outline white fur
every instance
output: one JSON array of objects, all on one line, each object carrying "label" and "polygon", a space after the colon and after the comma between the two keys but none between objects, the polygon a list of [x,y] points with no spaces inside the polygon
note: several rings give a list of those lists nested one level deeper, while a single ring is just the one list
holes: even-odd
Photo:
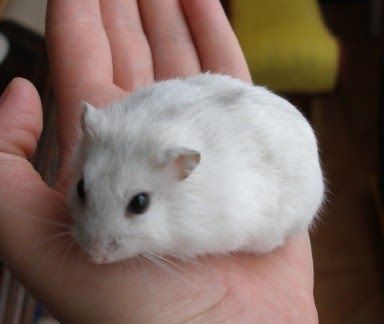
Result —
[{"label": "white fur", "polygon": [[[141,89],[104,109],[85,114],[85,131],[75,154],[75,164],[78,170],[70,196],[70,203],[75,223],[73,233],[80,246],[97,262],[111,262],[147,253],[186,258],[209,253],[225,253],[236,251],[263,253],[282,245],[287,236],[308,228],[321,205],[324,187],[316,140],[310,125],[297,109],[288,102],[267,90],[226,76],[211,74],[202,74],[191,78],[162,81]],[[177,180],[170,167],[159,167],[166,151],[178,147],[185,148],[200,152],[201,161],[185,180]],[[126,208],[132,196],[140,192],[151,192],[152,202],[147,212],[141,215],[126,217]],[[84,207],[80,202],[75,189],[76,183],[83,176],[87,197]],[[111,247],[111,239],[115,240]]]}]

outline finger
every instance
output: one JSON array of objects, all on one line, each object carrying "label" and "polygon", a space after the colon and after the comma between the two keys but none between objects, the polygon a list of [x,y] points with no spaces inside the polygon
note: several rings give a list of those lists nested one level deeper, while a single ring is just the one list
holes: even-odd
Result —
[{"label": "finger", "polygon": [[199,59],[180,5],[179,0],[165,0],[161,1],[153,0],[144,0],[139,2],[142,17],[145,31],[149,41],[153,58],[156,79],[164,79],[181,76],[179,77],[200,73],[200,67]]},{"label": "finger", "polygon": [[60,150],[60,160],[65,160],[77,137],[75,130],[80,116],[79,105],[81,100],[86,100],[95,105],[101,105],[122,95],[118,88],[113,88],[113,75],[111,54],[107,37],[103,25],[98,1],[92,0],[82,0],[78,1],[68,0],[49,0],[47,12],[46,35],[52,73],[54,90],[58,104],[58,142]]},{"label": "finger", "polygon": [[[52,260],[53,264],[41,263],[49,252],[51,248],[48,243],[58,243],[53,241],[46,243],[48,239],[63,230],[62,226],[55,226],[56,222],[63,222],[61,213],[64,209],[63,199],[60,194],[47,186],[29,162],[23,158],[0,152],[0,258],[21,281],[28,286],[34,281],[44,282],[48,275],[58,270],[59,260]],[[37,269],[37,265],[42,265],[41,269]]]},{"label": "finger", "polygon": [[24,211],[23,216],[28,216],[36,211],[40,205],[45,207],[50,200],[49,197],[40,194],[49,190],[39,175],[33,168],[26,158],[33,154],[42,129],[42,113],[40,100],[37,91],[29,81],[17,77],[9,85],[1,97],[0,102],[0,216],[0,255],[9,254],[10,250],[15,251],[16,246],[28,244],[35,232],[31,226],[31,219],[22,216],[20,210]]},{"label": "finger", "polygon": [[150,48],[141,23],[137,0],[101,0],[100,3],[104,26],[107,33],[112,53],[113,61],[113,66],[114,82],[123,89],[131,91],[141,86],[153,82],[153,66]]},{"label": "finger", "polygon": [[62,152],[69,140],[68,136],[74,133],[74,126],[78,119],[79,101],[92,99],[98,102],[104,101],[105,93],[99,90],[113,83],[112,60],[108,40],[103,27],[99,4],[97,0],[49,0],[47,12],[46,35],[54,90],[58,104],[59,145]]},{"label": "finger", "polygon": [[42,129],[42,112],[40,100],[37,91],[29,81],[17,77],[8,86],[0,98],[0,259],[6,263],[10,268],[18,273],[22,271],[29,274],[32,267],[44,252],[35,250],[31,248],[44,237],[47,230],[42,221],[52,219],[57,212],[62,212],[61,196],[46,185],[30,163],[26,158],[33,154]]},{"label": "finger", "polygon": [[229,75],[251,82],[251,77],[242,51],[235,35],[227,19],[223,8],[218,0],[181,0],[182,5],[189,24],[190,29],[199,55],[203,71],[210,71]]},{"label": "finger", "polygon": [[8,86],[2,95],[0,101],[0,152],[20,156],[28,159],[34,152],[42,130],[42,114],[40,98],[34,86],[27,80],[20,78],[15,78]]},{"label": "finger", "polygon": [[[31,251],[33,246],[50,232],[59,228],[51,226],[45,222],[56,218],[56,214],[58,210],[63,210],[64,208],[59,209],[60,194],[47,186],[31,164],[26,159],[16,156],[4,153],[0,153],[0,258],[6,262],[12,264],[17,265],[21,262],[28,262],[33,263],[32,257],[36,259],[36,254],[42,251]],[[36,252],[34,256],[29,252]],[[23,254],[23,258],[19,257]]]},{"label": "finger", "polygon": [[51,68],[53,73],[55,87],[60,89],[60,93],[64,90],[70,89],[72,90],[87,83],[107,83],[112,81],[112,60],[108,40],[103,25],[98,1],[92,0],[81,0],[77,1],[69,0],[50,0],[48,3],[47,13],[46,34],[50,59]]}]

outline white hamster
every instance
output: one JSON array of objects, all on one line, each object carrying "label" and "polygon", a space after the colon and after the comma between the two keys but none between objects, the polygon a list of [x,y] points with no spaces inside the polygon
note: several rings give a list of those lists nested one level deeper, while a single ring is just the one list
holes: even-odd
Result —
[{"label": "white hamster", "polygon": [[222,254],[238,251],[264,254],[283,244],[287,236],[308,228],[322,203],[324,188],[316,139],[310,125],[298,110],[285,100],[265,89],[227,76],[206,73],[184,79],[177,79],[158,82],[138,90],[122,100],[103,109],[96,109],[87,103],[83,102],[82,135],[74,155],[74,181],[69,194],[69,201],[74,222],[72,229],[75,240],[94,263],[109,263],[140,255],[165,255],[183,259],[205,254]]}]

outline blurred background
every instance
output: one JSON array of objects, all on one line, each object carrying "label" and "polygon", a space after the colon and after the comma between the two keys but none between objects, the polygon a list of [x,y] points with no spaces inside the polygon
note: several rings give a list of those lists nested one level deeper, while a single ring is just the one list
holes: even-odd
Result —
[{"label": "blurred background", "polygon": [[[319,315],[320,323],[384,323],[384,220],[383,213],[384,171],[383,167],[384,147],[384,70],[383,15],[384,5],[382,0],[267,0],[228,0],[222,2],[245,53],[255,83],[266,86],[287,98],[298,106],[311,122],[317,133],[323,164],[328,185],[328,200],[320,219],[312,232],[312,241],[315,270],[315,297]],[[46,125],[53,125],[54,113],[43,35],[46,0],[0,0],[0,91],[15,76],[23,76],[34,82],[43,98]],[[46,317],[44,311],[0,265],[0,323],[30,323]],[[48,148],[54,144],[53,127],[46,127],[37,153],[33,161],[40,172],[49,180],[49,166],[52,153]]]}]

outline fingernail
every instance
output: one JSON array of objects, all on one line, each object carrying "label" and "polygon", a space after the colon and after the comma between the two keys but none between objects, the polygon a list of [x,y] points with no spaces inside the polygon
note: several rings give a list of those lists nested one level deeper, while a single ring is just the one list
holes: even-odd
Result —
[{"label": "fingernail", "polygon": [[11,92],[12,85],[15,79],[13,79],[8,85],[3,92],[0,97],[0,105],[7,100],[8,97]]}]

